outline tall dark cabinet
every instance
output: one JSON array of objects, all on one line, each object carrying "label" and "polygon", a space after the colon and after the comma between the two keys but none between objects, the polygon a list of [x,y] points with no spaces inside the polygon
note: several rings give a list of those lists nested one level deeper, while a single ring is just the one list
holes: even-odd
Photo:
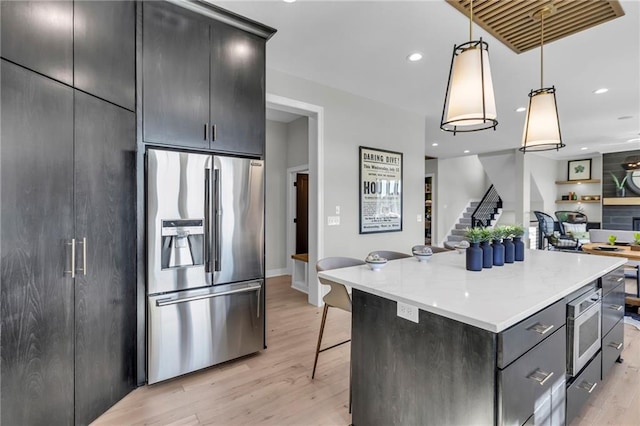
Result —
[{"label": "tall dark cabinet", "polygon": [[[135,114],[132,110],[135,93],[135,4],[130,2],[61,2],[59,16],[51,12],[48,2],[2,2],[1,152],[0,173],[2,212],[0,218],[0,257],[1,355],[0,423],[4,425],[88,424],[135,387],[136,299]],[[84,34],[86,39],[69,39],[76,55],[71,55],[71,80],[33,62],[35,50],[39,64],[57,64],[67,50],[41,48],[56,39],[67,39],[69,33]],[[115,59],[123,70],[113,71],[92,59],[90,50],[121,53]],[[83,75],[86,82],[75,88],[73,76]],[[108,82],[109,77],[122,82],[122,92],[108,89],[121,83]],[[4,46],[20,46],[25,54],[19,55]],[[58,18],[63,19],[58,27],[45,25]],[[110,32],[104,22],[114,22]],[[14,25],[16,32],[5,31]],[[90,34],[93,27],[100,35]]]},{"label": "tall dark cabinet", "polygon": [[239,29],[224,22],[213,20],[173,5],[162,2],[145,2],[143,6],[142,73],[143,140],[147,143],[180,146],[260,156],[264,155],[265,131],[265,39],[276,30],[267,28],[262,36]]}]

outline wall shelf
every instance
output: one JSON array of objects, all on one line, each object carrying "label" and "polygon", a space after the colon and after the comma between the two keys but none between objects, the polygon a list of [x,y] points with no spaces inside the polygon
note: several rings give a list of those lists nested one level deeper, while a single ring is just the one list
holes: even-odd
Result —
[{"label": "wall shelf", "polygon": [[571,204],[590,203],[599,203],[602,201],[598,200],[556,200],[555,203],[558,204]]},{"label": "wall shelf", "polygon": [[640,205],[640,197],[608,197],[603,199],[603,204],[606,205]]},{"label": "wall shelf", "polygon": [[590,179],[586,180],[587,179],[583,180],[563,181],[555,181],[555,183],[559,185],[576,184],[590,184],[599,183],[602,181],[599,179]]}]

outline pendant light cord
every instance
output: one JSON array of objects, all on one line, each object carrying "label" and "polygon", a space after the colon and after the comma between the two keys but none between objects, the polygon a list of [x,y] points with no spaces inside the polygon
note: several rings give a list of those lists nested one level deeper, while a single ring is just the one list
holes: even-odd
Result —
[{"label": "pendant light cord", "polygon": [[470,5],[470,15],[469,34],[469,41],[473,41],[472,34],[473,15],[473,0],[471,0]]},{"label": "pendant light cord", "polygon": [[541,37],[540,64],[541,62],[540,71],[541,76],[540,79],[540,88],[544,88],[543,79],[543,57],[544,35],[544,18],[545,16],[544,11],[541,15]]}]

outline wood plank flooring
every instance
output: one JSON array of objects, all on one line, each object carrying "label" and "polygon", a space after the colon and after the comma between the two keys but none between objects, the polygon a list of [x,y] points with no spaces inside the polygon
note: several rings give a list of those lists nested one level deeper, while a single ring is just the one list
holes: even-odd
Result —
[{"label": "wood plank flooring", "polygon": [[[348,408],[349,345],[343,345],[320,354],[315,380],[310,379],[322,310],[307,304],[305,295],[290,288],[290,276],[267,279],[267,339],[268,349],[263,352],[152,386],[146,386],[136,389],[92,424],[97,425],[252,425],[349,425],[351,420]],[[608,380],[598,388],[573,426],[610,425],[626,426],[637,425],[640,418],[640,330],[625,324],[625,348],[623,352],[624,363],[615,365]],[[350,333],[350,314],[336,309],[329,309],[323,347],[347,339]]]}]

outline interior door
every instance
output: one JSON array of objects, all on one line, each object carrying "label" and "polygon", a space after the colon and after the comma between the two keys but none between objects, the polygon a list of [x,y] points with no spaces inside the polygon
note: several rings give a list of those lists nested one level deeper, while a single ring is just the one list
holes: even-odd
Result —
[{"label": "interior door", "polygon": [[75,91],[75,223],[77,242],[75,297],[75,390],[76,424],[88,424],[135,388],[136,305],[136,270],[135,147],[136,125],[134,113],[79,91]]},{"label": "interior door", "polygon": [[308,174],[297,173],[296,178],[296,254],[304,253],[308,253],[308,191],[309,185],[308,178]]},{"label": "interior door", "polygon": [[1,338],[1,423],[5,425],[72,424],[74,419],[74,368],[73,279],[63,271],[71,269],[71,245],[67,245],[73,234],[73,90],[55,81],[2,60],[1,69],[1,195],[1,307],[2,311]]}]

